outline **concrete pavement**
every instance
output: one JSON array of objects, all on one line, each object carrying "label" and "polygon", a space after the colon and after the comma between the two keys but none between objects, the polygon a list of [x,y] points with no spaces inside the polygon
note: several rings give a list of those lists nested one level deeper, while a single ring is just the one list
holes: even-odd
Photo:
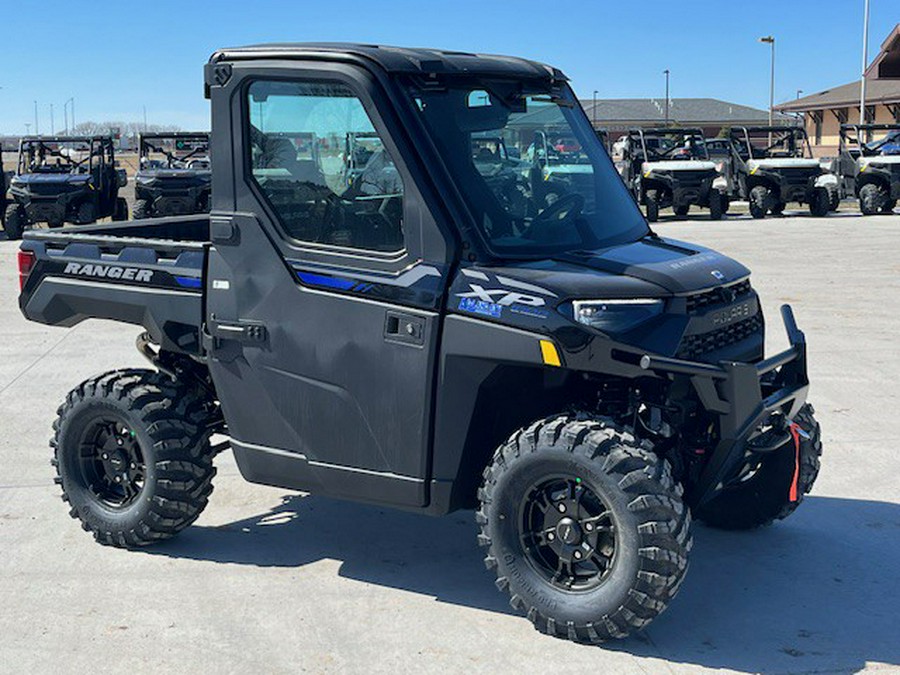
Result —
[{"label": "concrete pavement", "polygon": [[658,223],[659,233],[712,246],[748,264],[768,315],[770,349],[786,345],[776,307],[790,301],[809,340],[813,400],[823,427],[825,447],[822,472],[813,494],[789,520],[755,533],[724,533],[698,526],[688,579],[668,611],[639,636],[603,647],[580,646],[545,637],[511,611],[482,565],[471,512],[435,519],[249,485],[241,479],[229,453],[220,456],[212,501],[197,523],[173,541],[139,552],[97,546],[68,516],[52,478],[47,442],[55,409],[68,390],[92,374],[117,367],[145,365],[132,345],[139,328],[91,321],[66,330],[25,322],[16,305],[15,243],[0,241],[0,672],[77,672],[124,669],[134,672],[516,672],[683,673],[717,669],[745,672],[852,672],[865,668],[900,671],[900,488],[895,413],[900,407],[900,314],[900,216],[866,218],[837,214],[823,220],[806,216],[754,221],[744,217],[713,223],[703,220]]}]

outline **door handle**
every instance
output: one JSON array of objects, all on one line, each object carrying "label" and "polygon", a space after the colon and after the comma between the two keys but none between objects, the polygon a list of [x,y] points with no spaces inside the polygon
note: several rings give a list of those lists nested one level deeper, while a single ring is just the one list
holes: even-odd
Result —
[{"label": "door handle", "polygon": [[248,320],[220,321],[216,318],[215,314],[211,314],[208,329],[211,336],[217,340],[236,341],[251,346],[261,346],[268,341],[268,330],[263,322]]},{"label": "door handle", "polygon": [[386,340],[394,342],[416,345],[424,345],[425,336],[425,319],[421,317],[406,314],[394,311],[387,311],[386,316],[384,333]]}]

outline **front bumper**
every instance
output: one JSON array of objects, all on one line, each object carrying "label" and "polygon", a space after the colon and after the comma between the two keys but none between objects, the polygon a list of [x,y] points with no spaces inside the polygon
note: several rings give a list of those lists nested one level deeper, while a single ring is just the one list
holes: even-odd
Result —
[{"label": "front bumper", "polygon": [[[749,451],[762,454],[776,450],[790,439],[789,425],[805,403],[809,386],[805,336],[797,326],[790,305],[783,305],[781,311],[790,344],[787,350],[757,363],[721,362],[717,365],[651,355],[642,356],[641,368],[660,374],[688,376],[702,405],[718,417],[719,439],[696,485],[686,499],[693,506],[702,505],[711,499],[734,478],[746,461]],[[782,434],[774,433],[767,444],[749,443],[757,438],[760,427],[774,422],[780,422]]]}]

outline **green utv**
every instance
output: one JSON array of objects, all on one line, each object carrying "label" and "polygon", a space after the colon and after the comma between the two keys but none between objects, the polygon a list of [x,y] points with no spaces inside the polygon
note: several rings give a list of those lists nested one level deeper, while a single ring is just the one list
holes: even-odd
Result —
[{"label": "green utv", "polygon": [[673,600],[687,572],[693,518],[724,528],[752,528],[792,514],[817,477],[821,447],[819,427],[809,406],[806,342],[787,305],[781,310],[791,347],[766,358],[763,313],[747,267],[713,250],[657,236],[649,228],[559,69],[517,58],[363,45],[277,44],[216,51],[204,73],[212,110],[212,213],[60,232],[27,232],[19,254],[22,312],[30,320],[67,327],[94,316],[142,326],[138,347],[153,367],[111,371],[82,382],[65,398],[54,423],[53,464],[70,513],[102,544],[138,548],[173,536],[196,520],[210,499],[216,453],[230,448],[244,478],[253,482],[438,515],[472,508],[486,564],[510,602],[544,633],[585,643],[623,637],[651,622]]}]

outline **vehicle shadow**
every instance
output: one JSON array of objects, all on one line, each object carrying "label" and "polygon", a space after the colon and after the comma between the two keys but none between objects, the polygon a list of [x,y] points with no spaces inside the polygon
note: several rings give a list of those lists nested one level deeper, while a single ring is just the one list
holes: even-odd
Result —
[{"label": "vehicle shadow", "polygon": [[[872,662],[900,667],[900,636],[895,619],[900,595],[900,504],[811,496],[789,520],[754,532],[732,533],[696,526],[691,570],[677,599],[647,630],[627,640],[603,645],[607,649],[679,663],[749,672],[855,671]],[[438,519],[309,496],[285,496],[279,505],[259,516],[218,527],[192,526],[177,539],[141,552],[167,556],[264,567],[299,567],[324,558],[341,560],[340,576],[431,596],[436,600],[504,614],[513,612],[482,565],[471,513],[463,512]]]}]

